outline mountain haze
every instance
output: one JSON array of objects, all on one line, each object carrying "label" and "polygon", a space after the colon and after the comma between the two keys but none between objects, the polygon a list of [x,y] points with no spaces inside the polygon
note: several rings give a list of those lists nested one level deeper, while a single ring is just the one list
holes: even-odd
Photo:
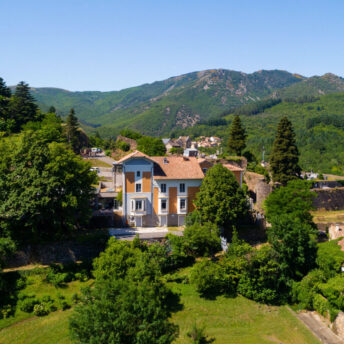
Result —
[{"label": "mountain haze", "polygon": [[312,95],[325,94],[344,90],[344,79],[331,74],[326,74],[320,77],[306,78],[300,75],[278,70],[263,70],[250,74],[222,69],[216,69],[190,73],[170,78],[165,80],[126,89],[120,91],[104,92],[95,91],[75,92],[53,88],[32,88],[32,92],[43,111],[53,104],[61,116],[66,115],[72,106],[75,110],[77,115],[90,132],[95,126],[102,136],[115,136],[119,130],[125,127],[136,129],[143,133],[157,136],[169,134],[172,129],[190,127],[203,120],[219,116],[224,112],[246,103],[254,102],[269,97],[293,97],[303,95]]}]

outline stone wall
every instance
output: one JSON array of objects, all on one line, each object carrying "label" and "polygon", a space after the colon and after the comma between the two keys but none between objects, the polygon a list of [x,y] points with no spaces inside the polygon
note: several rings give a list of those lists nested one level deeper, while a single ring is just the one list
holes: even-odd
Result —
[{"label": "stone wall", "polygon": [[244,176],[244,180],[247,185],[254,203],[254,209],[260,212],[262,211],[263,202],[272,191],[272,185],[266,183],[263,176],[259,174],[252,172],[247,171]]},{"label": "stone wall", "polygon": [[314,201],[313,204],[316,209],[322,209],[331,211],[338,210],[344,210],[344,187],[339,187],[341,188],[325,189],[313,189],[317,194],[317,196]]}]

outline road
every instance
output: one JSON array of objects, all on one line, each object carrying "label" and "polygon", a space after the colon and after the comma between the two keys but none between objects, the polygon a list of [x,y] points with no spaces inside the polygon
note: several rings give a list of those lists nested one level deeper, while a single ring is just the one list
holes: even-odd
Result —
[{"label": "road", "polygon": [[310,330],[322,343],[327,344],[343,344],[344,340],[340,339],[328,326],[328,324],[321,320],[319,316],[313,312],[301,312],[296,315]]}]

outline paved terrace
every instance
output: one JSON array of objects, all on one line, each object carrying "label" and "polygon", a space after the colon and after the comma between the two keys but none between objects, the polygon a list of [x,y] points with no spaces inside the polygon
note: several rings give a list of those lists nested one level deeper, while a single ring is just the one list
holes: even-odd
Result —
[{"label": "paved terrace", "polygon": [[133,240],[138,233],[140,239],[144,240],[157,239],[161,239],[165,237],[169,233],[180,236],[184,235],[182,230],[174,231],[170,231],[166,228],[162,227],[127,227],[125,228],[110,228],[109,231],[110,236],[114,236],[120,240]]}]

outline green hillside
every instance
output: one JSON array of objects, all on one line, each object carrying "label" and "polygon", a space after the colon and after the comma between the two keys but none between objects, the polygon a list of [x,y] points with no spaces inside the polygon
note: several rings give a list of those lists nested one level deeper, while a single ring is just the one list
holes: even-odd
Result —
[{"label": "green hillside", "polygon": [[[264,146],[267,157],[268,158],[274,138],[278,122],[283,116],[287,116],[292,121],[296,134],[298,147],[301,153],[300,159],[302,168],[325,173],[344,174],[344,93],[335,93],[315,98],[314,101],[307,102],[293,101],[284,101],[267,109],[255,115],[242,115],[241,118],[248,132],[248,148],[261,160]],[[215,126],[203,125],[197,125],[182,131],[177,130],[174,135],[185,134],[189,134],[193,136],[206,135],[216,135],[222,137],[227,140],[229,129],[228,125]],[[230,123],[234,115],[229,115],[224,118]]]},{"label": "green hillside", "polygon": [[261,71],[250,74],[228,70],[218,69],[191,73],[148,84],[119,91],[109,92],[70,92],[62,89],[46,88],[33,88],[32,92],[40,107],[44,110],[53,105],[62,116],[66,115],[71,107],[74,107],[78,117],[89,125],[102,125],[98,130],[103,136],[112,136],[117,134],[120,129],[127,126],[139,130],[145,134],[156,135],[166,135],[175,127],[183,128],[192,126],[201,120],[216,116],[229,109],[270,96],[278,90],[300,82],[303,78],[284,71],[275,70],[271,71]]}]

